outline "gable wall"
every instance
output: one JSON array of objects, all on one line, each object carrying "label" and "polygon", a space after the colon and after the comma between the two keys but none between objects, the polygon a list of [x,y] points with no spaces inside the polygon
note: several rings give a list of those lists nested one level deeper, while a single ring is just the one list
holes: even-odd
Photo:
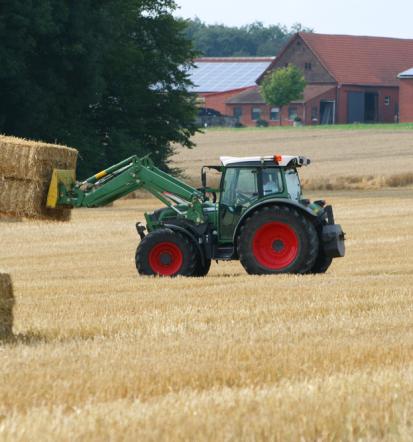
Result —
[{"label": "gable wall", "polygon": [[[304,42],[301,37],[297,37],[289,46],[286,50],[276,61],[272,68],[274,70],[278,68],[284,67],[289,64],[293,64],[300,68],[303,71],[305,79],[308,83],[321,83],[336,84],[335,80],[322,65],[316,56]],[[305,63],[311,63],[311,70],[305,69]]]}]

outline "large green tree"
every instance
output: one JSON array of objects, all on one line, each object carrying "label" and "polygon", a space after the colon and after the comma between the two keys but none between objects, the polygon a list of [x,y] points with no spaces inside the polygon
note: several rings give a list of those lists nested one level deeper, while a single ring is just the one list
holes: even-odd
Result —
[{"label": "large green tree", "polygon": [[0,133],[71,145],[80,149],[79,171],[81,175],[90,174],[129,155],[136,153],[140,155],[150,152],[157,163],[166,168],[174,142],[191,148],[190,136],[195,132],[195,109],[193,99],[186,89],[190,83],[187,72],[194,56],[191,43],[184,34],[186,23],[173,17],[176,6],[174,0],[9,0],[0,4]]},{"label": "large green tree", "polygon": [[282,107],[295,100],[302,98],[303,92],[306,85],[306,82],[302,72],[299,68],[294,65],[289,65],[289,66],[270,71],[264,78],[261,84],[260,91],[265,101],[270,105],[279,107],[280,125],[282,124]]}]

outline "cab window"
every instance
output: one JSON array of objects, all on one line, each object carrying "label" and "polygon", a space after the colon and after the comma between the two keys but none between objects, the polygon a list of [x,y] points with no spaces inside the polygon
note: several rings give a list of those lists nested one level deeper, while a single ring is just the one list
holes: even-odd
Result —
[{"label": "cab window", "polygon": [[287,171],[286,171],[285,175],[288,192],[292,200],[293,199],[298,201],[300,200],[302,195],[301,186],[298,174],[296,170],[292,169],[291,169]]},{"label": "cab window", "polygon": [[231,206],[236,205],[243,205],[251,200],[256,199],[258,196],[257,173],[256,168],[228,168],[225,175],[223,191],[221,197],[221,203]]},{"label": "cab window", "polygon": [[282,192],[282,180],[280,170],[275,168],[264,168],[262,171],[263,195],[264,196],[268,195]]}]

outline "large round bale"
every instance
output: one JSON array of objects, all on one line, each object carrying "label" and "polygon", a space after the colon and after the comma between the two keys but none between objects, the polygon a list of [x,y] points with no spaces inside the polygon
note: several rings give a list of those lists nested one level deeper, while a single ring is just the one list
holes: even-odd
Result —
[{"label": "large round bale", "polygon": [[14,299],[12,282],[9,274],[4,273],[0,272],[0,339],[6,339],[12,337],[13,333],[12,331],[13,325],[13,309],[15,301]]},{"label": "large round bale", "polygon": [[31,141],[13,137],[0,136],[0,213],[5,215],[66,221],[70,219],[70,209],[61,208],[51,209],[46,208],[46,200],[53,169],[62,169],[75,170],[78,152],[74,149],[63,146]]}]

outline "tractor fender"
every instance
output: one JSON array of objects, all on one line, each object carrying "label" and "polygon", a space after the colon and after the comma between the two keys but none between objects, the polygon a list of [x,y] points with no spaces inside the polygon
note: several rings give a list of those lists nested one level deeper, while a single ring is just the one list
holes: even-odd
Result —
[{"label": "tractor fender", "polygon": [[200,245],[199,242],[194,234],[187,229],[184,228],[180,226],[178,226],[174,224],[164,224],[163,226],[175,232],[178,232],[184,235],[191,241],[192,241],[196,248],[200,256],[202,265],[204,266],[206,262],[205,259],[205,254]]},{"label": "tractor fender", "polygon": [[262,201],[252,206],[246,210],[239,220],[234,231],[233,240],[234,248],[236,248],[236,243],[239,231],[243,223],[249,215],[250,215],[256,210],[266,206],[275,205],[280,205],[289,206],[293,207],[312,219],[316,219],[317,215],[309,208],[304,206],[303,205],[291,200],[279,198],[274,198]]}]

